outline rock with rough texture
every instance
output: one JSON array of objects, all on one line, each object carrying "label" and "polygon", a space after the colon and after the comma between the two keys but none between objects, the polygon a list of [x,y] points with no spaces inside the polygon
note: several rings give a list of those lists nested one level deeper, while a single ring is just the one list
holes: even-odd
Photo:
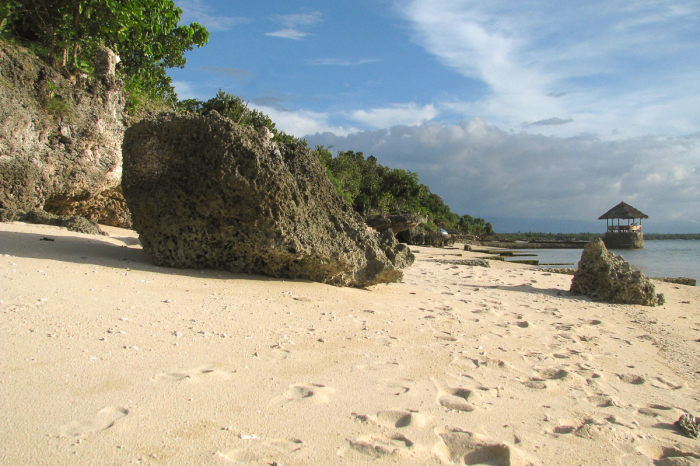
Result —
[{"label": "rock with rough texture", "polygon": [[68,198],[57,196],[53,198],[45,204],[44,209],[53,213],[66,216],[79,216],[84,217],[88,220],[100,224],[113,226],[121,228],[131,229],[132,225],[131,214],[124,199],[121,186],[114,188],[108,189],[92,197],[82,200],[74,198]]},{"label": "rock with rough texture", "polygon": [[19,220],[29,223],[50,225],[55,226],[64,227],[71,231],[82,233],[98,235],[104,235],[97,224],[86,219],[87,218],[76,216],[64,216],[56,215],[40,210],[32,210],[21,216]]},{"label": "rock with rough texture", "polygon": [[212,112],[205,116],[162,114],[155,118],[146,119],[130,127],[125,134],[123,149],[124,163],[123,190],[144,250],[159,265],[183,268],[212,268],[282,277],[303,278],[331,284],[362,287],[374,284],[400,281],[403,275],[400,268],[413,262],[413,254],[388,236],[380,238],[339,196],[319,162],[308,149],[300,145],[274,144],[264,132],[241,126]]},{"label": "rock with rough texture", "polygon": [[45,204],[53,205],[84,201],[119,185],[121,177],[121,145],[125,128],[123,111],[126,99],[122,83],[112,75],[96,78],[69,80],[40,60],[28,50],[0,41],[0,207],[25,211],[44,208]]},{"label": "rock with rough texture", "polygon": [[4,208],[0,207],[0,222],[8,223],[20,220],[21,216],[25,214],[25,212],[10,208]]},{"label": "rock with rough texture", "polygon": [[489,268],[491,267],[489,261],[484,259],[430,259],[427,261],[434,262],[452,265],[461,265],[475,267],[482,267]]},{"label": "rock with rough texture", "polygon": [[657,295],[653,284],[641,271],[635,270],[623,258],[608,251],[601,239],[595,239],[585,247],[570,289],[572,294],[588,296],[592,298],[612,303],[625,304],[633,304],[651,306],[661,305],[665,302],[662,294]]},{"label": "rock with rough texture", "polygon": [[454,239],[450,236],[444,235],[440,233],[427,231],[419,226],[399,232],[397,235],[398,240],[409,245],[423,245],[435,247],[442,247],[452,245],[454,244]]},{"label": "rock with rough texture", "polygon": [[415,258],[410,249],[404,244],[398,243],[392,229],[387,229],[379,234],[380,244],[382,249],[390,261],[398,268],[404,268],[410,266],[414,262]]},{"label": "rock with rough texture", "polygon": [[391,229],[395,232],[399,232],[413,228],[419,225],[423,220],[418,214],[410,213],[403,214],[396,214],[375,216],[366,219],[367,225],[381,232]]},{"label": "rock with rough texture", "polygon": [[688,286],[697,286],[697,280],[692,278],[684,277],[652,277],[652,279],[669,283],[680,284]]}]

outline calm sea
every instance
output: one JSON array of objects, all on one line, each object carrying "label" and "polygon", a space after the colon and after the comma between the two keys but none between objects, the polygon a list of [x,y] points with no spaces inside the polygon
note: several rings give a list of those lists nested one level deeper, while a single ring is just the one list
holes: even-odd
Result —
[{"label": "calm sea", "polygon": [[[621,255],[632,265],[641,270],[649,277],[682,277],[693,278],[700,282],[700,240],[675,240],[653,241],[645,240],[645,249],[637,250],[610,250],[617,255]],[[574,249],[539,249],[537,250],[518,250],[518,252],[538,254],[538,257],[522,257],[522,259],[536,259],[543,263],[572,263],[573,265],[559,267],[576,267],[581,256],[582,250]]]}]

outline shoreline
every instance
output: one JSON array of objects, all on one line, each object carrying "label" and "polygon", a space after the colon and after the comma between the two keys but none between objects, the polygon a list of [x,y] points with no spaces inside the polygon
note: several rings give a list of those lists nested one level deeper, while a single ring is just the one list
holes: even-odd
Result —
[{"label": "shoreline", "polygon": [[443,262],[480,259],[485,255],[462,250],[415,247],[417,263],[406,269],[403,283],[375,286],[365,290],[209,270],[177,270],[153,266],[140,248],[136,232],[107,227],[109,237],[93,237],[46,225],[0,224],[0,347],[5,355],[0,372],[0,394],[7,404],[0,428],[5,440],[0,448],[1,464],[260,464],[311,465],[338,464],[466,464],[470,456],[492,464],[653,464],[682,454],[700,461],[698,441],[683,436],[672,424],[683,412],[700,413],[700,358],[697,353],[700,292],[697,288],[658,282],[656,289],[666,295],[667,305],[656,308],[604,304],[568,294],[571,277],[539,271],[525,265],[489,261],[489,268]]}]

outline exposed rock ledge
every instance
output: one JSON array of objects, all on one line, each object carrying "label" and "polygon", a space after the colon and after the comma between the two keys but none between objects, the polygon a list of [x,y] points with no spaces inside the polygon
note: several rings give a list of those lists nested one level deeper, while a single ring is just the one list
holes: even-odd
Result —
[{"label": "exposed rock ledge", "polygon": [[654,306],[664,304],[664,295],[655,293],[655,286],[641,271],[635,270],[621,256],[617,256],[607,250],[602,240],[598,238],[592,241],[585,247],[570,289],[571,293],[577,295],[585,295],[592,298],[612,303]]},{"label": "exposed rock ledge", "polygon": [[139,122],[126,131],[123,147],[124,169],[122,186],[144,249],[157,264],[182,268],[212,268],[282,277],[303,278],[338,285],[365,287],[377,283],[396,282],[402,279],[401,268],[411,264],[414,258],[407,246],[398,244],[392,234],[378,235],[339,197],[319,162],[307,148],[297,145],[278,145],[270,141],[268,132],[242,127],[212,111],[208,116],[178,116],[166,114]]},{"label": "exposed rock ledge", "polygon": [[[72,81],[66,79],[27,50],[0,41],[0,207],[25,212],[43,208],[58,214],[85,215],[77,205],[119,186],[122,168],[121,147],[125,125],[123,111],[126,98],[120,81],[111,75]],[[123,223],[110,223],[110,219],[126,218],[124,214],[99,214],[98,210],[93,209],[89,219],[119,226],[130,226]],[[111,203],[111,207],[124,209],[124,204]]]}]

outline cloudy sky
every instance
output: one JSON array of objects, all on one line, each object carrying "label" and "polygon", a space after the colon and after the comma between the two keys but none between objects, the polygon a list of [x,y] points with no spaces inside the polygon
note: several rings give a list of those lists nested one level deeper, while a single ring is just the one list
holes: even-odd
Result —
[{"label": "cloudy sky", "polygon": [[210,99],[220,88],[251,101],[250,105],[269,114],[279,129],[332,149],[361,151],[376,156],[381,164],[412,170],[455,211],[491,219],[497,231],[573,231],[605,229],[597,217],[623,200],[650,216],[644,230],[666,232],[700,232],[700,3],[696,0],[588,0],[576,3],[557,0],[393,0],[232,2],[228,0],[174,0],[183,11],[183,22],[201,22],[210,32],[210,44],[189,53],[186,69],[170,71],[180,98]]}]

